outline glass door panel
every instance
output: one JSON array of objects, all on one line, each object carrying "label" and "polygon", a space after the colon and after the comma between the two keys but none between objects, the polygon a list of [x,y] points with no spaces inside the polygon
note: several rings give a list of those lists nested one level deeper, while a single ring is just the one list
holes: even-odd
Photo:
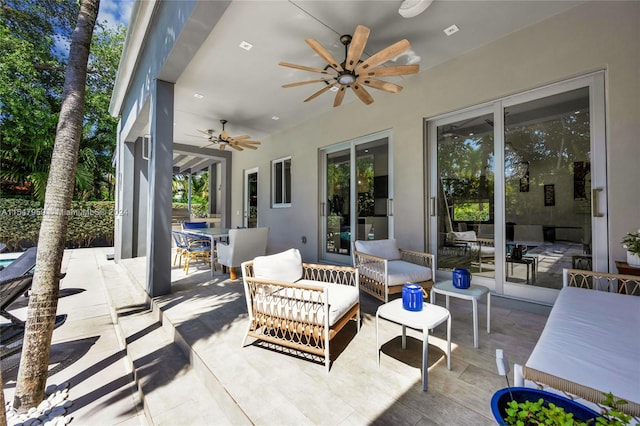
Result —
[{"label": "glass door panel", "polygon": [[243,226],[249,228],[254,228],[258,226],[258,215],[257,211],[258,191],[258,170],[256,169],[245,170],[245,193]]},{"label": "glass door panel", "polygon": [[467,268],[476,276],[495,277],[495,240],[494,163],[494,126],[492,114],[483,114],[438,126],[437,131],[437,201],[437,236],[438,270],[451,270],[457,267]]},{"label": "glass door panel", "polygon": [[388,169],[389,159],[387,138],[361,144],[356,146],[356,185],[357,189],[356,206],[357,215],[356,240],[364,240],[385,239],[389,237],[388,220],[389,191],[388,184]]},{"label": "glass door panel", "polygon": [[562,285],[562,268],[592,269],[591,248],[591,134],[589,86],[506,107],[504,111],[505,230],[505,263],[506,281],[547,288],[560,289]]},{"label": "glass door panel", "polygon": [[347,149],[326,154],[326,206],[325,222],[326,236],[324,243],[324,250],[326,254],[350,255],[351,227],[350,200],[351,176],[351,160],[350,149]]}]

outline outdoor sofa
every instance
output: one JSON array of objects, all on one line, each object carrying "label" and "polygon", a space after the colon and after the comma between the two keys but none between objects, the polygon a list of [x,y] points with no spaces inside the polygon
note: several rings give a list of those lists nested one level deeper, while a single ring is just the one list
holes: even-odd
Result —
[{"label": "outdoor sofa", "polygon": [[413,283],[421,285],[425,299],[434,283],[434,275],[433,271],[434,259],[433,254],[398,248],[395,238],[364,241],[358,240],[354,242],[353,257],[354,266],[358,269],[360,289],[385,303],[389,301],[389,295],[401,292],[404,284]]},{"label": "outdoor sofa", "polygon": [[514,368],[515,385],[553,389],[562,393],[585,400],[587,405],[599,405],[605,398],[603,394],[611,392],[616,397],[629,402],[619,407],[622,411],[636,417],[640,417],[640,370],[637,365],[640,352],[640,276],[613,274],[571,269],[563,269],[564,285],[553,307],[540,337],[524,366],[516,364]]},{"label": "outdoor sofa", "polygon": [[298,249],[291,249],[269,256],[260,256],[251,261],[243,262],[241,266],[249,320],[247,331],[242,343],[243,348],[249,336],[269,343],[315,355],[321,358],[328,373],[330,366],[330,340],[351,320],[356,321],[358,332],[360,327],[360,308],[357,271],[353,267],[303,263]]}]

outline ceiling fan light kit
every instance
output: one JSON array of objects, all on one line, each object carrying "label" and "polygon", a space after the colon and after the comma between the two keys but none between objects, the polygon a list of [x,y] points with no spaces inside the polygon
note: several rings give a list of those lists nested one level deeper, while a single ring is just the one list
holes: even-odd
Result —
[{"label": "ceiling fan light kit", "polygon": [[420,14],[426,10],[431,4],[434,0],[404,0],[401,4],[398,12],[402,17],[407,18],[411,18],[416,16]]},{"label": "ceiling fan light kit", "polygon": [[340,64],[320,43],[313,39],[306,39],[307,44],[328,64],[323,69],[288,63],[280,61],[281,66],[328,75],[328,78],[309,80],[286,84],[281,87],[287,88],[322,82],[325,86],[308,97],[303,102],[307,102],[330,90],[337,90],[333,105],[335,107],[341,105],[346,89],[350,88],[359,99],[367,105],[373,103],[373,98],[362,85],[392,93],[398,93],[402,90],[401,86],[378,79],[378,77],[398,76],[417,73],[419,68],[418,64],[383,67],[381,65],[410,49],[410,43],[404,39],[385,48],[363,61],[361,60],[370,32],[368,28],[358,24],[353,35],[341,35],[340,40],[345,47],[345,58]]},{"label": "ceiling fan light kit", "polygon": [[220,120],[222,126],[222,130],[220,134],[216,136],[213,129],[206,130],[197,130],[206,135],[210,143],[210,144],[203,146],[206,147],[213,145],[219,145],[219,150],[224,151],[227,146],[229,146],[233,149],[239,151],[243,151],[245,148],[253,150],[257,150],[257,145],[261,145],[260,141],[249,140],[252,138],[248,135],[241,135],[233,137],[230,137],[228,132],[225,130],[225,126],[228,121],[226,120]]}]

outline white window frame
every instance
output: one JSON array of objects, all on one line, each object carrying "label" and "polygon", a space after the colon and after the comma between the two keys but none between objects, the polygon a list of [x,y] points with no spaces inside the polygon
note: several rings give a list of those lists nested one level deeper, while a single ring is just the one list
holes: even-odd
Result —
[{"label": "white window frame", "polygon": [[291,200],[288,202],[278,202],[276,199],[276,173],[277,175],[276,168],[277,164],[282,164],[281,173],[282,171],[281,182],[282,186],[281,191],[282,197],[285,198],[286,190],[287,178],[285,172],[285,164],[288,160],[290,165],[289,169],[290,171],[288,180],[291,181],[291,156],[287,156],[285,157],[279,158],[271,161],[271,192],[272,208],[286,208],[291,207]]}]

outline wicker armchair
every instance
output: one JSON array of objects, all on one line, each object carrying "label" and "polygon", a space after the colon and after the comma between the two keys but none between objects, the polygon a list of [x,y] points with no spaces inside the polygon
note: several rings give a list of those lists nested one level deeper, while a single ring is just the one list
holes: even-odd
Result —
[{"label": "wicker armchair", "polygon": [[[249,319],[249,325],[241,346],[245,346],[248,337],[317,356],[323,361],[328,373],[330,366],[330,342],[350,320],[355,320],[359,332],[360,324],[360,309],[357,270],[351,267],[302,263],[298,250],[292,249],[279,254],[261,257],[242,263],[242,272]],[[257,273],[258,264],[262,265],[261,271]]]},{"label": "wicker armchair", "polygon": [[360,289],[385,303],[389,301],[389,295],[401,292],[404,284],[409,282],[419,284],[423,289],[424,298],[427,298],[434,281],[433,269],[434,263],[434,258],[433,254],[397,248],[395,240],[354,241],[353,256],[354,266],[358,269]]}]

